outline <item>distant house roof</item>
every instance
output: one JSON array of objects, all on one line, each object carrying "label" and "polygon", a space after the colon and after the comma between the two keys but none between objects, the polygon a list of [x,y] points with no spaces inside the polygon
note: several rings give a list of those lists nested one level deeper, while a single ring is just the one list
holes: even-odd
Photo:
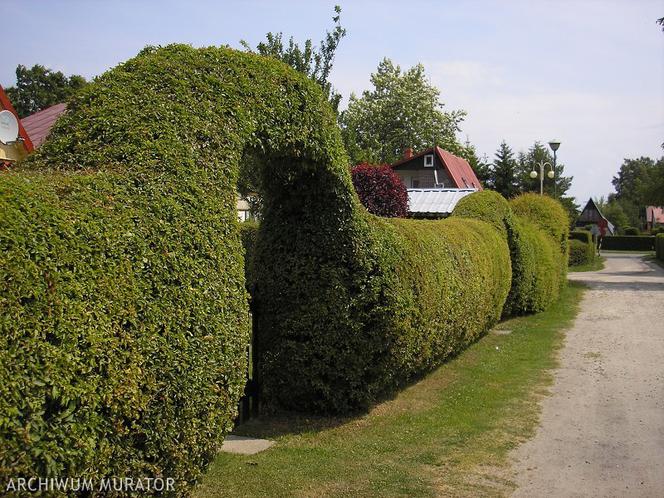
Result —
[{"label": "distant house roof", "polygon": [[443,217],[451,214],[458,202],[464,197],[478,191],[474,188],[466,189],[433,189],[408,189],[409,205],[409,211],[413,216],[428,217]]},{"label": "distant house roof", "polygon": [[650,206],[646,206],[646,221],[653,224],[664,224],[664,207]]},{"label": "distant house roof", "polygon": [[585,224],[597,224],[602,231],[602,235],[605,235],[604,231],[608,231],[611,235],[615,233],[615,227],[606,217],[605,218],[592,198],[590,198],[577,220],[576,225],[581,226]]},{"label": "distant house roof", "polygon": [[60,103],[37,112],[21,120],[22,124],[30,137],[35,148],[39,147],[46,139],[51,129],[60,115],[66,111],[66,104]]},{"label": "distant house roof", "polygon": [[435,153],[448,171],[451,178],[457,188],[461,189],[465,189],[469,188],[473,189],[482,190],[481,184],[472,168],[466,160],[450,153],[437,146],[411,156],[405,157],[391,165],[392,168],[403,165],[420,157],[427,154]]}]

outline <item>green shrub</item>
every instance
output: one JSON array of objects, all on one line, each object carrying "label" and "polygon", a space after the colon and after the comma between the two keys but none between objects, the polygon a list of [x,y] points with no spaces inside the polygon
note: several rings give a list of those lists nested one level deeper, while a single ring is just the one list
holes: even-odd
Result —
[{"label": "green shrub", "polygon": [[512,221],[512,211],[508,202],[502,195],[495,191],[489,190],[483,190],[466,196],[459,201],[455,207],[453,212],[453,216],[458,217],[473,218],[480,219],[489,223],[506,236]]},{"label": "green shrub", "polygon": [[513,198],[510,202],[512,209],[515,214],[529,219],[553,238],[557,245],[557,257],[558,273],[557,280],[561,289],[566,283],[566,278],[568,263],[568,249],[569,217],[567,212],[561,203],[547,196],[528,193]]},{"label": "green shrub", "polygon": [[574,230],[569,233],[569,239],[576,240],[589,244],[593,244],[593,236],[591,232],[584,230]]},{"label": "green shrub", "polygon": [[624,230],[624,235],[627,236],[636,236],[640,235],[640,231],[638,228],[634,227],[626,227]]},{"label": "green shrub", "polygon": [[590,263],[593,259],[589,258],[588,252],[589,244],[583,242],[577,239],[570,239],[569,246],[569,266],[573,267]]},{"label": "green shrub", "polygon": [[655,244],[656,256],[660,261],[664,261],[664,233],[660,233],[656,236],[655,240]]},{"label": "green shrub", "polygon": [[569,249],[569,267],[571,267],[588,264],[592,263],[595,259],[596,255],[596,247],[591,233],[584,230],[576,230],[569,233],[570,242]]},{"label": "green shrub", "polygon": [[[490,223],[499,229],[508,242],[511,257],[512,277],[510,291],[503,310],[503,316],[517,315],[541,311],[545,309],[556,300],[565,278],[559,267],[559,262],[561,258],[560,247],[552,237],[529,219],[529,215],[537,214],[541,209],[536,204],[541,203],[545,209],[549,208],[557,212],[556,201],[538,196],[527,197],[528,202],[532,205],[523,217],[514,215],[509,203],[498,193],[486,190],[464,197],[456,206],[453,215],[478,218]],[[565,226],[557,226],[554,232],[564,234]],[[548,223],[565,223],[562,217],[557,220],[549,220]]]},{"label": "green shrub", "polygon": [[[14,171],[0,176],[0,397],[0,482],[5,476],[86,476],[164,476],[176,479],[179,494],[183,494],[214,455],[224,434],[230,429],[245,382],[248,327],[243,257],[236,214],[236,186],[240,159],[246,150],[261,150],[267,158],[264,175],[280,187],[265,191],[271,200],[288,197],[299,180],[315,178],[305,195],[341,199],[326,206],[338,221],[326,228],[338,236],[341,228],[355,226],[352,191],[334,115],[317,85],[278,61],[222,48],[195,49],[181,45],[144,50],[140,55],[108,72],[77,94],[43,146]],[[288,264],[294,278],[314,281],[320,275],[304,274],[277,249],[265,266]],[[302,197],[282,203],[293,215],[284,224],[299,224]],[[355,258],[350,236],[341,235],[342,258]],[[304,221],[301,237],[314,227]],[[320,295],[333,288],[322,283]]]},{"label": "green shrub", "polygon": [[650,251],[654,250],[655,236],[606,236],[602,238],[601,247],[604,250],[643,251]]}]

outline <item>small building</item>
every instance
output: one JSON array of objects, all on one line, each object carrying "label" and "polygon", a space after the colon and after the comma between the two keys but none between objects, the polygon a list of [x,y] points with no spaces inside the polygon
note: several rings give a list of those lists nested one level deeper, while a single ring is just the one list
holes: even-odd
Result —
[{"label": "small building", "polygon": [[472,168],[466,160],[456,156],[436,146],[416,154],[410,148],[406,150],[402,159],[391,165],[392,169],[402,180],[408,189],[469,189],[482,190],[481,184]]},{"label": "small building", "polygon": [[[18,133],[12,135],[12,139],[7,141],[7,143],[0,141],[0,168],[5,168],[11,165],[11,163],[18,161],[34,150],[33,144],[29,135],[24,128],[16,112],[2,86],[0,86],[0,111],[3,115],[0,119],[0,127],[6,126],[8,128],[13,125],[13,131]],[[3,123],[6,118],[8,123]]]},{"label": "small building", "polygon": [[645,211],[645,230],[651,230],[659,226],[664,226],[664,207],[660,206],[646,206]]},{"label": "small building", "polygon": [[409,216],[413,218],[444,218],[450,215],[459,201],[464,197],[477,191],[477,189],[454,189],[433,188],[429,189],[407,189],[409,200]]},{"label": "small building", "polygon": [[594,201],[591,197],[587,203],[576,222],[576,227],[582,228],[591,225],[595,226],[596,228],[593,232],[597,231],[597,234],[603,236],[615,234],[615,227],[608,219],[604,217]]}]

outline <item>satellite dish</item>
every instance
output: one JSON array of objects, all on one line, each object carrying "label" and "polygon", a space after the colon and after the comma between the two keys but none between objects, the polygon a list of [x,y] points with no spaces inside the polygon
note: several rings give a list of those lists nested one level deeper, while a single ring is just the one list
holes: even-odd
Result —
[{"label": "satellite dish", "polygon": [[18,121],[13,113],[7,110],[2,110],[0,113],[0,142],[7,144],[11,142],[15,142],[17,140],[19,131]]}]

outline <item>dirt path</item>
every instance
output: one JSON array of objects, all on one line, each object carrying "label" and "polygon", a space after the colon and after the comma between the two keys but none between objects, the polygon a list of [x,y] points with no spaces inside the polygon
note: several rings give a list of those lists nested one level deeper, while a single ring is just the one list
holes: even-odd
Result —
[{"label": "dirt path", "polygon": [[536,436],[512,452],[518,487],[513,496],[526,497],[664,497],[664,271],[653,263],[645,262],[641,256],[626,254],[607,255],[606,267],[603,271],[572,274],[569,279],[586,282],[590,287],[581,304],[581,309],[573,328],[567,332],[551,396],[543,400],[541,421]]}]

